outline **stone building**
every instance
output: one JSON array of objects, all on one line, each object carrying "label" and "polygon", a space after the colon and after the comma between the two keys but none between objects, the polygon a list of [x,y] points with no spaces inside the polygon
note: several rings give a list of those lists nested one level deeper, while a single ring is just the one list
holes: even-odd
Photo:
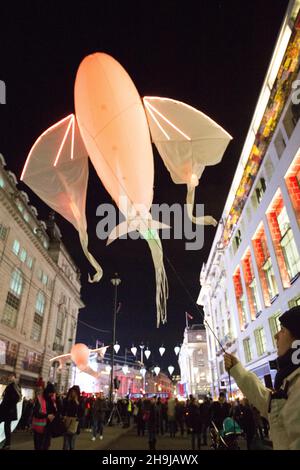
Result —
[{"label": "stone building", "polygon": [[[0,154],[0,358],[0,394],[5,385],[8,374],[13,371],[17,374],[24,394],[30,396],[38,377],[42,376],[45,381],[54,377],[54,370],[50,366],[49,359],[56,355],[69,352],[76,335],[78,312],[84,305],[80,297],[81,284],[79,271],[63,243],[60,231],[54,220],[54,216],[50,215],[46,223],[38,219],[38,213],[35,207],[31,205],[27,194],[17,188],[17,179],[13,173],[5,169],[5,160]],[[67,371],[55,373],[55,379],[60,389],[64,389],[68,382]]]}]

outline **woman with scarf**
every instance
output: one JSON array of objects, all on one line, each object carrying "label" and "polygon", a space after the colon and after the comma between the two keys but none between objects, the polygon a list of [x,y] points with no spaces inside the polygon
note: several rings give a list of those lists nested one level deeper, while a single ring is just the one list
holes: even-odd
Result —
[{"label": "woman with scarf", "polygon": [[231,372],[230,373],[243,393],[249,400],[260,412],[262,416],[268,418],[270,426],[270,436],[275,450],[300,450],[300,349],[300,306],[297,306],[285,312],[279,319],[281,324],[281,330],[276,333],[275,338],[277,344],[278,360],[278,371],[275,378],[274,391],[269,390],[265,387],[254,373],[248,371],[243,367],[235,356],[225,353],[224,357],[226,370]]}]

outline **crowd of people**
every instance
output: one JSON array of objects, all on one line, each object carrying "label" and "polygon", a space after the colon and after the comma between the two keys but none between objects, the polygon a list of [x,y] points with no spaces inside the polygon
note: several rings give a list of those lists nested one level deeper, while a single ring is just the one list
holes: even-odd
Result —
[{"label": "crowd of people", "polygon": [[[229,416],[233,417],[243,430],[246,438],[249,450],[255,435],[263,439],[268,436],[268,428],[267,421],[260,417],[259,412],[245,400],[241,403],[237,400],[233,405],[226,401],[225,393],[220,393],[219,401],[212,401],[209,396],[199,401],[192,396],[186,401],[180,401],[176,398],[170,398],[164,401],[160,397],[144,398],[134,401],[127,397],[117,400],[112,409],[102,392],[92,395],[81,393],[78,386],[71,387],[66,395],[57,394],[54,385],[49,382],[45,385],[41,380],[36,388],[34,399],[23,399],[22,406],[22,414],[18,424],[18,429],[32,433],[35,450],[49,450],[52,438],[63,436],[63,450],[75,450],[77,436],[83,431],[90,431],[92,442],[98,438],[102,440],[104,436],[104,426],[113,422],[118,423],[125,428],[135,424],[137,436],[148,436],[149,450],[155,450],[157,439],[167,433],[171,439],[178,435],[182,436],[188,435],[191,440],[191,449],[200,450],[202,445],[207,446],[210,426],[213,421],[218,429],[222,429],[224,419]],[[4,449],[10,449],[11,435],[10,426],[12,421],[16,419],[16,404],[21,398],[21,392],[12,373],[10,384],[7,386],[1,406],[2,411],[2,420],[5,424],[5,439]]]}]

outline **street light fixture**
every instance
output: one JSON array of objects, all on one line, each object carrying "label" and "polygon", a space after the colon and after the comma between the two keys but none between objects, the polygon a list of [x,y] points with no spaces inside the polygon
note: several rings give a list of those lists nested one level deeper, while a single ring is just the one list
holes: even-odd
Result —
[{"label": "street light fixture", "polygon": [[174,351],[176,355],[178,355],[180,351],[180,347],[177,345],[176,347],[175,345]]},{"label": "street light fixture", "polygon": [[113,405],[113,389],[114,367],[114,355],[116,343],[116,324],[117,302],[117,289],[121,282],[121,280],[116,272],[114,276],[111,280],[112,285],[113,283],[114,289],[114,299],[113,318],[112,339],[112,344],[114,347],[112,348],[111,359],[110,383],[110,387],[109,398],[111,406]]},{"label": "street light fixture", "polygon": [[137,352],[137,348],[133,345],[131,349],[132,354],[135,356],[136,356]]},{"label": "street light fixture", "polygon": [[116,340],[116,343],[114,345],[114,350],[116,354],[119,352],[120,346]]},{"label": "street light fixture", "polygon": [[168,368],[168,371],[170,375],[171,377],[174,371],[174,368],[171,364]]},{"label": "street light fixture", "polygon": [[162,345],[159,349],[159,352],[162,357],[165,351],[165,349]]},{"label": "street light fixture", "polygon": [[156,366],[155,368],[154,366],[154,371],[157,376],[158,376],[158,375],[160,371],[160,367]]}]

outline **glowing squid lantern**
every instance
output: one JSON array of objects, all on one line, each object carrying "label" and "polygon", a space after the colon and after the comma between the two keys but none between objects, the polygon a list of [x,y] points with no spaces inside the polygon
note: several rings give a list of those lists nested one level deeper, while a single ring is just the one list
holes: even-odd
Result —
[{"label": "glowing squid lantern", "polygon": [[152,148],[147,120],[142,101],[130,77],[121,65],[109,55],[102,53],[96,53],[86,57],[80,65],[77,73],[75,85],[75,108],[78,125],[89,156],[98,175],[107,190],[127,220],[115,228],[109,237],[109,243],[117,237],[137,229],[146,240],[150,248],[155,268],[156,278],[156,285],[157,327],[161,322],[166,322],[166,302],[168,294],[167,280],[163,263],[162,247],[157,231],[163,225],[156,221],[153,221],[150,212],[153,196],[154,169]]},{"label": "glowing squid lantern", "polygon": [[81,371],[93,376],[93,377],[97,378],[101,375],[93,370],[89,365],[89,357],[91,353],[97,353],[101,360],[104,356],[106,351],[109,346],[104,346],[100,348],[90,350],[86,345],[81,343],[77,343],[72,346],[70,354],[66,354],[54,357],[55,358],[50,359],[50,362],[59,361],[60,365],[60,370],[65,364],[65,363],[71,359]]},{"label": "glowing squid lantern", "polygon": [[49,128],[36,140],[29,153],[22,172],[21,178],[45,203],[71,223],[78,230],[81,244],[87,258],[95,269],[96,273],[90,282],[99,281],[102,276],[102,270],[100,266],[88,250],[87,224],[85,215],[86,197],[88,178],[88,155],[80,135],[74,114],[71,114]]},{"label": "glowing squid lantern", "polygon": [[174,183],[187,185],[187,208],[189,217],[194,223],[208,225],[217,225],[217,221],[212,216],[194,217],[193,212],[195,188],[198,184],[206,165],[214,165],[220,162],[227,147],[232,137],[214,121],[198,110],[184,103],[172,99],[148,96],[143,98],[152,138]]}]

